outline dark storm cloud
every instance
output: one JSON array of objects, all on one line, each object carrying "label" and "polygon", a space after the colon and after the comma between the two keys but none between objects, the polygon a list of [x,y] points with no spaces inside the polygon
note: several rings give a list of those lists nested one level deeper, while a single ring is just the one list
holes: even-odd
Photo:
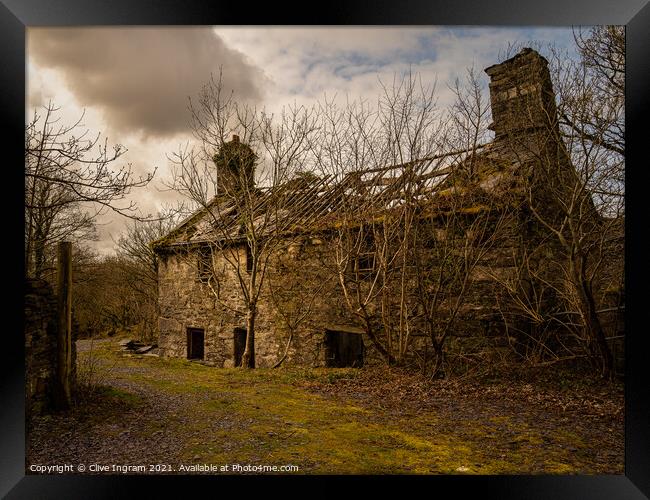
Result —
[{"label": "dark storm cloud", "polygon": [[188,131],[187,96],[195,96],[213,72],[216,77],[222,65],[224,85],[228,91],[234,88],[236,96],[245,100],[260,101],[264,76],[260,70],[247,62],[243,54],[231,49],[209,28],[197,27],[135,28],[29,28],[28,33],[28,54],[38,66],[52,68],[62,71],[67,85],[83,107],[97,107],[103,109],[108,124],[117,131],[140,131],[147,135],[163,137]]}]

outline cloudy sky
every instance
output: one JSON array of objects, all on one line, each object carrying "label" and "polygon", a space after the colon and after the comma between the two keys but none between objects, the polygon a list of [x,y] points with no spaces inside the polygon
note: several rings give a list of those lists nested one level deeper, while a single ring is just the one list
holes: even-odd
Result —
[{"label": "cloudy sky", "polygon": [[[72,122],[85,110],[84,127],[126,147],[129,151],[120,158],[121,164],[131,163],[136,176],[157,168],[156,178],[148,187],[135,191],[132,196],[144,212],[154,212],[164,204],[174,202],[174,194],[161,189],[163,180],[170,174],[167,156],[189,140],[188,96],[196,96],[202,85],[222,68],[225,87],[234,90],[237,98],[275,112],[288,103],[308,104],[327,96],[373,99],[378,93],[378,80],[391,81],[394,75],[410,69],[420,74],[424,81],[436,81],[441,107],[451,102],[451,93],[446,86],[472,66],[481,70],[497,62],[510,44],[528,44],[532,40],[544,46],[551,42],[571,50],[573,41],[571,28],[436,27],[392,28],[267,28],[211,27],[100,27],[96,28],[28,28],[27,49],[27,114],[50,101],[60,107],[61,120]],[[103,254],[113,252],[113,242],[124,228],[126,219],[108,212],[100,218],[99,240],[92,245]]]}]

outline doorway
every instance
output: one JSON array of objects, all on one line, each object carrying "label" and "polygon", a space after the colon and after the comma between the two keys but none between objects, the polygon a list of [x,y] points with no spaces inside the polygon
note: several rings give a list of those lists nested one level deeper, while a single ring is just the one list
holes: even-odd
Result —
[{"label": "doorway", "polygon": [[187,328],[187,358],[191,360],[204,360],[204,330],[199,328]]},{"label": "doorway", "polygon": [[327,367],[362,367],[364,363],[364,349],[363,338],[360,333],[342,331],[326,330],[324,342],[325,352],[325,363]]}]

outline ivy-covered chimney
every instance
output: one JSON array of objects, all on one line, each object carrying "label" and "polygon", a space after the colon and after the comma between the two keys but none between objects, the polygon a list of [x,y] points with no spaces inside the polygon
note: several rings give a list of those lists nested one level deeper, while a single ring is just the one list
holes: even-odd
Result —
[{"label": "ivy-covered chimney", "polygon": [[217,170],[217,195],[224,195],[233,196],[239,193],[249,191],[253,189],[255,185],[255,163],[257,158],[254,152],[248,145],[241,142],[238,135],[233,135],[232,140],[223,144],[218,153],[214,156],[214,160]]}]

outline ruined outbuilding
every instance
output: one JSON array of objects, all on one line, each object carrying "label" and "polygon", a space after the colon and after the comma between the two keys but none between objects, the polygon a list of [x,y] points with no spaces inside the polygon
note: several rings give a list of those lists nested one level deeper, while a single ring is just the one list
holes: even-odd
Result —
[{"label": "ruined outbuilding", "polygon": [[[317,283],[335,257],[326,235],[340,218],[341,193],[356,190],[359,200],[358,213],[373,213],[378,206],[388,207],[407,182],[417,182],[421,193],[433,201],[421,212],[431,215],[451,209],[445,206],[445,192],[465,188],[457,165],[470,162],[480,170],[480,188],[493,195],[518,193],[523,175],[534,175],[541,156],[565,164],[569,177],[572,169],[557,130],[555,102],[546,60],[531,49],[525,49],[511,59],[485,69],[489,77],[494,137],[492,142],[466,154],[446,153],[414,162],[413,169],[400,165],[354,172],[340,180],[296,178],[283,187],[283,195],[291,194],[291,237],[286,247],[270,260],[266,281],[257,308],[254,356],[256,367],[270,367],[282,360],[287,364],[310,366],[362,366],[376,357],[374,344],[345,303],[336,281],[321,283],[316,291],[304,292],[300,285],[307,281]],[[246,265],[237,270],[227,263],[227,257],[214,249],[215,235],[202,209],[153,245],[159,260],[160,356],[194,359],[222,367],[236,366],[240,363],[246,337],[246,321],[237,308],[241,301],[237,272],[247,272]],[[491,275],[511,272],[510,246],[517,240],[536,244],[534,230],[527,225],[513,240],[505,241],[486,256],[486,266],[477,266],[472,290],[459,314],[457,329],[466,335],[497,336],[504,333],[503,316],[498,313]],[[242,176],[226,158],[221,168],[220,192],[214,202],[221,215],[232,213],[234,209],[221,194],[238,188],[235,184]],[[254,176],[254,153],[235,136],[219,154],[225,156],[232,150],[245,159],[245,177],[251,189]],[[356,273],[372,272],[374,264],[372,248],[357,257],[354,264]],[[298,313],[302,308],[310,313],[292,327],[281,312]],[[483,209],[480,204],[452,209],[464,211],[469,217]],[[237,250],[243,264],[251,257],[243,241]],[[259,211],[263,213],[265,200],[277,194],[260,192]],[[232,241],[240,229],[233,214]],[[543,190],[540,185],[540,205],[552,210],[543,200]],[[412,344],[416,350],[419,344],[416,338]],[[484,272],[488,264],[492,273]]]}]

